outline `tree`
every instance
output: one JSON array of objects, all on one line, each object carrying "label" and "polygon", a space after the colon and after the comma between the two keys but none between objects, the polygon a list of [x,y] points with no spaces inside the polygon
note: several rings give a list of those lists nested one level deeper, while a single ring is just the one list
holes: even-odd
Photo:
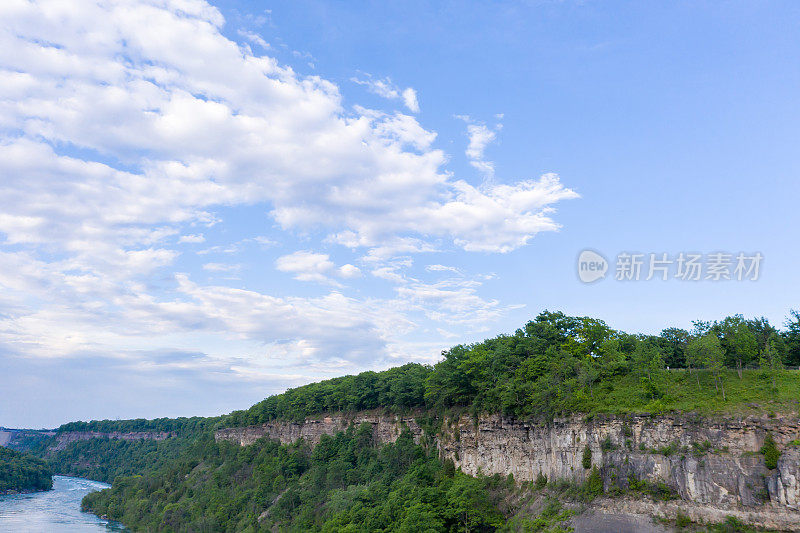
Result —
[{"label": "tree", "polygon": [[790,316],[785,323],[787,330],[784,334],[784,339],[787,351],[787,364],[800,366],[800,310],[790,310]]},{"label": "tree", "polygon": [[772,335],[767,341],[759,359],[760,366],[767,374],[771,378],[773,389],[777,389],[776,379],[783,367],[779,352],[776,347],[777,340],[777,335]]},{"label": "tree", "polygon": [[[724,368],[723,362],[724,354],[718,337],[713,333],[708,333],[700,337],[694,338],[687,346],[686,354],[688,364],[697,371],[700,369],[708,369],[711,373],[714,379],[715,388],[718,390],[722,389],[723,400],[725,400],[724,384],[722,378],[722,372]],[[697,378],[698,389],[700,388],[699,375],[698,371]]]},{"label": "tree", "polygon": [[631,365],[634,372],[639,375],[640,381],[646,391],[653,397],[658,390],[655,378],[664,369],[664,359],[660,351],[653,343],[648,341],[639,342],[635,350],[631,355]]},{"label": "tree", "polygon": [[730,339],[729,344],[736,366],[739,378],[742,379],[742,367],[756,360],[758,353],[758,347],[756,337],[746,322],[742,321],[736,327]]},{"label": "tree", "polygon": [[672,327],[662,330],[660,337],[662,339],[661,343],[664,349],[665,355],[665,363],[668,368],[684,368],[686,365],[686,357],[685,352],[689,337],[689,333],[684,329]]},{"label": "tree", "polygon": [[589,390],[590,396],[594,397],[593,389],[593,385],[600,376],[600,366],[598,362],[595,358],[590,356],[591,357],[586,357],[580,360],[578,368],[578,379],[581,385]]},{"label": "tree", "polygon": [[724,384],[724,354],[719,339],[716,335],[708,334],[707,349],[706,359],[709,369],[714,377],[715,387],[722,392],[724,402],[726,399]]}]

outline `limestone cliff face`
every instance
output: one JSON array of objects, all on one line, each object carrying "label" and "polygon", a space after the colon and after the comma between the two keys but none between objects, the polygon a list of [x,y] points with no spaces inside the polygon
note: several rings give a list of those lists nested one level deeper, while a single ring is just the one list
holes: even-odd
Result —
[{"label": "limestone cliff face", "polygon": [[[629,477],[664,483],[678,493],[695,519],[718,521],[730,513],[757,526],[800,531],[800,450],[789,442],[800,437],[800,419],[740,418],[711,419],[685,415],[659,416],[598,417],[588,420],[578,417],[558,419],[549,424],[532,423],[491,415],[475,420],[470,417],[443,420],[440,430],[432,439],[442,459],[450,459],[467,474],[513,474],[517,481],[535,480],[540,473],[552,480],[584,481],[589,471],[582,466],[583,450],[588,446],[592,453],[592,463],[600,468],[607,489],[627,487]],[[393,442],[407,426],[418,442],[423,432],[414,416],[401,417],[374,413],[360,413],[355,415],[332,414],[298,423],[278,422],[257,426],[219,430],[215,437],[248,445],[264,435],[286,444],[302,438],[315,445],[324,434],[331,435],[344,430],[351,424],[371,423],[378,442]],[[772,434],[782,454],[776,470],[768,470],[759,451],[768,433]],[[649,513],[674,517],[676,504],[652,503]]]},{"label": "limestone cliff face", "polygon": [[95,438],[102,438],[126,440],[163,440],[173,435],[173,432],[158,432],[154,431],[138,432],[103,432],[89,431],[83,432],[75,431],[71,432],[56,433],[55,438],[55,443],[47,449],[51,452],[61,451],[66,448],[69,443],[82,440],[87,440]]},{"label": "limestone cliff face", "polygon": [[283,422],[277,421],[257,426],[228,428],[219,430],[215,433],[216,440],[228,440],[236,442],[243,446],[250,445],[258,439],[265,436],[271,439],[279,441],[283,444],[290,444],[302,438],[314,446],[318,443],[323,435],[332,435],[344,431],[351,425],[359,425],[365,422],[373,425],[373,432],[377,442],[385,443],[394,442],[406,426],[413,433],[417,442],[423,433],[413,416],[403,417],[370,413],[359,413],[354,415],[331,414],[307,419],[303,422]]}]

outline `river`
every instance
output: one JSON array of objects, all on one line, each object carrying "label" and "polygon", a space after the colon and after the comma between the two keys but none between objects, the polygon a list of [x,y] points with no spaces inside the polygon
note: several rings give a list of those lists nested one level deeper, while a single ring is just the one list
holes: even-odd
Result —
[{"label": "river", "polygon": [[53,490],[42,492],[0,496],[0,533],[78,533],[124,531],[121,526],[99,518],[93,514],[81,512],[80,505],[82,499],[87,493],[109,487],[108,485],[95,481],[75,477],[53,476]]}]

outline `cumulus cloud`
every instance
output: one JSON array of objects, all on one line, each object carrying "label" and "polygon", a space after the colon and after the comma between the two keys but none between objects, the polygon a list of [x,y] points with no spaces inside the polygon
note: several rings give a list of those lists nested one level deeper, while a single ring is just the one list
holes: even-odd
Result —
[{"label": "cumulus cloud", "polygon": [[355,278],[361,276],[361,270],[357,267],[351,264],[346,264],[339,267],[338,271],[338,275],[344,278]]},{"label": "cumulus cloud", "polygon": [[[293,362],[323,372],[391,360],[410,354],[400,337],[417,326],[402,307],[410,303],[428,316],[448,323],[463,321],[472,312],[488,320],[503,312],[501,304],[478,297],[477,286],[425,284],[406,275],[396,257],[456,248],[470,251],[507,252],[524,245],[539,232],[557,230],[552,207],[577,195],[552,175],[479,189],[446,171],[447,154],[433,146],[437,135],[404,113],[389,114],[345,105],[338,86],[318,76],[303,76],[283,64],[221,34],[224,19],[218,10],[202,0],[126,0],[67,3],[57,0],[7,0],[0,3],[0,195],[3,200],[0,229],[0,342],[17,356],[58,357],[103,353],[121,359],[159,347],[190,353],[200,350],[239,375],[260,375],[264,359],[273,367],[293,354]],[[223,223],[219,210],[253,205],[270,217],[262,222],[277,233],[316,237],[328,245],[348,247],[361,256],[337,267],[328,255],[306,250],[274,259],[274,267],[300,280],[328,283],[338,288],[337,279],[356,280],[363,270],[404,287],[392,300],[351,299],[336,291],[317,297],[278,298],[255,290],[199,285],[181,270],[193,248],[176,244],[216,243],[196,254],[228,254],[275,245],[271,237],[252,237],[220,244],[210,234]],[[415,90],[368,77],[358,81],[379,94],[402,102],[411,113],[420,110]],[[231,272],[239,264],[211,257],[202,267],[209,272]],[[253,33],[242,36],[268,54],[268,44]],[[482,155],[487,142],[476,138],[473,154]]]}]

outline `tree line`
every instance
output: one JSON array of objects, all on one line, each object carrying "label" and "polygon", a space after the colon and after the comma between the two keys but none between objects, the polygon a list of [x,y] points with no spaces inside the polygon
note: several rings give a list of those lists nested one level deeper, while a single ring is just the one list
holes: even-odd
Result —
[{"label": "tree line", "polygon": [[783,369],[800,365],[800,312],[792,311],[782,331],[763,318],[747,319],[737,314],[714,322],[694,321],[692,329],[666,328],[658,335],[630,334],[612,329],[603,320],[545,311],[514,333],[467,345],[458,345],[442,353],[443,359],[434,366],[409,364],[382,372],[365,372],[306,385],[268,398],[245,411],[237,411],[217,421],[218,426],[254,425],[276,419],[297,420],[322,412],[387,408],[391,410],[469,408],[475,413],[496,412],[517,416],[548,417],[574,412],[614,412],[619,409],[633,411],[732,407],[742,402],[795,401],[799,379]]}]

